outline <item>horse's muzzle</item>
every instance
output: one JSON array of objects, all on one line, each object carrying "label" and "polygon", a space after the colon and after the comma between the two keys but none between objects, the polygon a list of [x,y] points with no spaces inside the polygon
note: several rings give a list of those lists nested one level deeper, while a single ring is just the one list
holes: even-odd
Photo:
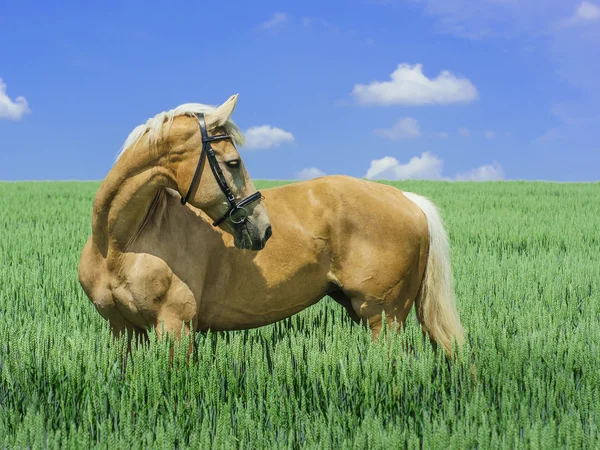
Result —
[{"label": "horse's muzzle", "polygon": [[236,227],[236,231],[234,235],[234,245],[239,249],[258,251],[264,249],[268,240],[272,235],[272,230],[271,225],[267,226],[263,233],[260,233],[259,230],[248,221]]}]

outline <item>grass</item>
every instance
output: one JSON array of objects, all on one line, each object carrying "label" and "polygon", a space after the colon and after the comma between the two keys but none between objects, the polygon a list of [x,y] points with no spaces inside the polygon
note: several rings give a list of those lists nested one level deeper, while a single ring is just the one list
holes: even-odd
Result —
[{"label": "grass", "polygon": [[[423,342],[413,312],[404,335],[373,345],[368,332],[350,323],[339,306],[328,299],[289,319],[267,327],[242,332],[198,334],[191,362],[185,363],[185,346],[177,346],[173,368],[169,364],[169,342],[155,342],[134,352],[132,365],[123,373],[120,363],[122,343],[111,340],[108,327],[82,292],[76,277],[80,251],[90,231],[91,202],[99,183],[0,183],[0,448],[358,448],[544,448],[599,448],[600,438],[600,184],[415,182],[395,182],[395,186],[429,196],[442,210],[453,248],[453,264],[459,311],[468,336],[465,352],[452,369]],[[416,355],[405,354],[400,347],[407,342],[416,347]],[[477,382],[470,380],[470,362],[476,364]],[[274,183],[255,183],[262,190]]]}]

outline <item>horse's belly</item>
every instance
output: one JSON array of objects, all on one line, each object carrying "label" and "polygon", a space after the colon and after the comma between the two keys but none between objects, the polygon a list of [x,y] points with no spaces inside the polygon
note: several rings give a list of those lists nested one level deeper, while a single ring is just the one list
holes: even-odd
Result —
[{"label": "horse's belly", "polygon": [[323,297],[319,294],[318,298],[313,298],[307,302],[305,297],[300,301],[295,301],[282,303],[281,299],[274,300],[268,304],[257,307],[245,309],[242,305],[236,304],[223,304],[219,312],[208,314],[203,314],[201,310],[198,319],[198,329],[202,331],[210,330],[217,331],[228,331],[255,328],[271,324],[291,316],[301,311],[319,301]]},{"label": "horse's belly", "polygon": [[203,330],[209,329],[221,331],[252,328],[267,325],[289,317],[318,302],[327,292],[327,283],[320,273],[313,276],[294,276],[276,285],[269,285],[263,280],[254,280],[224,289],[220,292],[216,291],[202,299],[198,317],[198,327]]}]

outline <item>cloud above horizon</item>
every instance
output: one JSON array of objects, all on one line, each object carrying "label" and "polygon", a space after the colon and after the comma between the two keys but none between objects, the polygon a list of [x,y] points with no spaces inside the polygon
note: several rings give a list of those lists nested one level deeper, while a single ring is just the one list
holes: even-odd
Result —
[{"label": "cloud above horizon", "polygon": [[7,86],[1,77],[0,80],[0,119],[19,120],[26,114],[31,112],[25,97],[21,96],[16,97],[14,101],[10,99],[7,93]]},{"label": "cloud above horizon", "polygon": [[245,143],[243,148],[248,149],[267,149],[279,147],[280,145],[293,142],[294,138],[293,134],[282,129],[268,125],[262,125],[249,128],[245,133]]},{"label": "cloud above horizon", "polygon": [[455,103],[469,103],[480,98],[477,89],[469,79],[457,77],[447,70],[442,71],[437,77],[430,79],[423,72],[422,64],[411,65],[404,63],[398,65],[391,75],[389,81],[374,81],[369,84],[355,84],[352,91],[352,95],[359,104],[365,106],[384,106],[399,105],[412,106],[438,104],[443,105]]},{"label": "cloud above horizon", "polygon": [[405,117],[400,119],[390,128],[375,129],[374,132],[377,136],[384,137],[393,140],[397,140],[411,138],[417,138],[421,136],[418,122],[416,119],[409,117]]},{"label": "cloud above horizon", "polygon": [[311,168],[306,168],[300,171],[296,174],[296,179],[301,180],[306,180],[320,177],[326,175],[326,173],[318,168],[314,167],[309,167]]},{"label": "cloud above horizon", "polygon": [[443,161],[435,155],[429,152],[425,152],[420,156],[416,156],[410,159],[408,163],[402,164],[396,158],[388,156],[380,159],[371,161],[370,166],[364,178],[373,179],[402,180],[406,179],[429,180],[444,180],[471,181],[481,181],[504,180],[504,173],[502,167],[498,162],[488,165],[478,167],[466,172],[460,173],[454,178],[443,176]]},{"label": "cloud above horizon", "polygon": [[271,30],[282,26],[288,21],[289,17],[287,13],[277,12],[272,15],[270,19],[260,24],[258,27],[259,30]]},{"label": "cloud above horizon", "polygon": [[586,23],[595,22],[600,21],[600,6],[594,3],[587,1],[582,1],[575,9],[573,15],[564,20],[562,23],[565,26],[574,26]]}]

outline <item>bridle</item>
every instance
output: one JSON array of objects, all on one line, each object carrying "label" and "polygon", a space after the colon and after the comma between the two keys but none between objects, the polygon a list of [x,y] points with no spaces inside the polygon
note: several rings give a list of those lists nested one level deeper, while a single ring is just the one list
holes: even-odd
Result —
[{"label": "bridle", "polygon": [[207,158],[216,181],[224,195],[225,195],[230,206],[226,213],[218,219],[213,222],[213,226],[217,226],[227,219],[230,219],[233,224],[240,224],[246,221],[248,214],[244,207],[257,200],[262,198],[262,194],[258,191],[243,199],[237,202],[227,183],[216,157],[214,150],[211,146],[211,142],[232,138],[228,135],[224,135],[208,136],[204,115],[200,112],[198,119],[202,140],[202,148],[198,164],[186,195],[181,200],[182,205],[188,202],[190,194],[200,178],[201,170],[204,160]]}]

